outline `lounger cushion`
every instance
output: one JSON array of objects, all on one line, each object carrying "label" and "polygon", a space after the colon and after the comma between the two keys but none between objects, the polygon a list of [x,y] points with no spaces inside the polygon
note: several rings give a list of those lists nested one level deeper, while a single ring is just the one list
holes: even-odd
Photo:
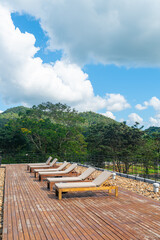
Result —
[{"label": "lounger cushion", "polygon": [[85,188],[92,187],[96,187],[96,185],[92,182],[77,182],[79,183],[75,182],[77,183],[56,183],[55,185],[56,187],[61,189],[64,188]]},{"label": "lounger cushion", "polygon": [[47,172],[47,171],[52,172],[56,171],[56,172],[61,170],[66,167],[69,163],[68,162],[64,162],[61,166],[55,169],[54,168],[50,169],[42,169],[44,168],[40,169],[35,169],[34,172],[44,172],[42,171]]},{"label": "lounger cushion", "polygon": [[105,182],[112,174],[112,172],[106,171],[105,171],[101,173],[98,177],[93,180],[93,183],[97,185],[95,186],[99,186]]},{"label": "lounger cushion", "polygon": [[41,166],[37,165],[31,166],[34,168],[39,168],[40,169],[46,167],[48,168],[51,167],[56,163],[57,159],[56,158],[48,165],[46,164]]},{"label": "lounger cushion", "polygon": [[35,165],[29,166],[32,168],[37,168],[35,167],[39,168],[50,167],[50,165],[49,165],[43,164],[45,165]]},{"label": "lounger cushion", "polygon": [[48,174],[52,175],[52,174],[56,175],[60,174],[64,175],[62,174],[66,174],[66,172],[65,171],[61,171],[53,172],[48,171],[46,172],[39,172],[39,175],[47,175],[45,174],[49,175]]},{"label": "lounger cushion", "polygon": [[45,169],[41,168],[43,169],[34,169],[34,172],[44,172],[42,171],[47,172],[57,172],[59,170],[52,168],[54,169]]},{"label": "lounger cushion", "polygon": [[81,178],[79,177],[63,177],[61,178],[48,178],[46,179],[50,182],[64,182],[77,181],[81,181]]},{"label": "lounger cushion", "polygon": [[95,170],[95,168],[90,167],[86,170],[79,176],[81,179],[82,180],[86,179],[86,178],[92,174]]},{"label": "lounger cushion", "polygon": [[37,166],[42,165],[49,165],[49,164],[52,159],[52,157],[50,156],[45,163],[31,163],[26,166],[30,166],[28,167],[32,166],[37,165],[35,166],[39,165]]},{"label": "lounger cushion", "polygon": [[59,171],[65,168],[69,163],[65,161],[64,163],[57,168],[57,171]]}]

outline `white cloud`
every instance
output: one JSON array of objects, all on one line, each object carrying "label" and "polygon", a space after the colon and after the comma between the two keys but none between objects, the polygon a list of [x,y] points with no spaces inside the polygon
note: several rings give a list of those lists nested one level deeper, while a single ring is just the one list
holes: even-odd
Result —
[{"label": "white cloud", "polygon": [[4,111],[0,110],[0,114]]},{"label": "white cloud", "polygon": [[150,126],[160,127],[160,114],[159,114],[154,117],[150,117],[149,122],[150,122]]},{"label": "white cloud", "polygon": [[150,106],[154,108],[154,110],[155,110],[159,112],[160,112],[160,100],[156,97],[155,96],[153,97],[148,101],[145,101],[143,105],[139,104],[138,104],[134,107],[139,110],[143,110],[148,108]]},{"label": "white cloud", "polygon": [[115,94],[111,93],[113,94],[106,94],[106,107],[108,111],[121,111],[127,108],[130,108],[130,105],[124,97],[125,96],[123,96],[120,94]]},{"label": "white cloud", "polygon": [[75,107],[80,106],[85,107],[85,103],[91,106],[92,110],[96,110],[105,106],[105,100],[98,96],[94,96],[93,89],[91,83],[88,79],[88,75],[83,72],[78,65],[72,64],[67,60],[56,61],[54,65],[48,64],[43,64],[41,58],[33,58],[38,49],[34,46],[35,42],[35,39],[33,35],[28,33],[21,33],[19,29],[14,27],[10,14],[6,9],[0,6],[0,50],[1,54],[0,63],[0,92],[7,103],[23,102],[23,104],[37,104],[43,101],[64,102]]},{"label": "white cloud", "polygon": [[137,122],[141,124],[143,123],[143,118],[141,118],[138,114],[134,113],[132,113],[129,115],[128,116],[127,124],[129,125],[133,125]]},{"label": "white cloud", "polygon": [[84,64],[93,61],[108,64],[112,64],[138,67],[141,66],[160,66],[160,46],[159,42],[160,34],[160,1],[156,0],[152,1],[148,0],[136,0],[132,1],[124,0],[76,0],[61,1],[53,0],[34,0],[34,5],[32,0],[5,0],[5,4],[12,10],[19,11],[24,11],[34,16],[39,19],[43,28],[48,34],[50,38],[50,49],[62,49],[73,62]]},{"label": "white cloud", "polygon": [[46,101],[66,103],[80,111],[86,111],[88,110],[97,111],[101,109],[105,109],[109,111],[120,111],[129,107],[130,106],[122,95],[118,94],[107,94],[105,98],[94,95],[93,88],[87,74],[83,72],[79,66],[66,60],[57,61],[53,64],[43,64],[40,58],[33,57],[38,50],[34,45],[35,43],[35,38],[32,34],[26,33],[21,33],[19,29],[14,27],[9,11],[0,5],[0,50],[1,54],[0,63],[0,92],[6,103],[21,103],[28,106]]},{"label": "white cloud", "polygon": [[102,113],[102,115],[103,115],[110,118],[115,120],[116,118],[112,112],[108,111],[106,113]]},{"label": "white cloud", "polygon": [[160,111],[160,100],[156,97],[152,97],[148,103],[148,105],[152,106],[156,111]]},{"label": "white cloud", "polygon": [[137,104],[135,107],[136,109],[141,110],[147,109],[147,106],[144,106],[140,104]]}]

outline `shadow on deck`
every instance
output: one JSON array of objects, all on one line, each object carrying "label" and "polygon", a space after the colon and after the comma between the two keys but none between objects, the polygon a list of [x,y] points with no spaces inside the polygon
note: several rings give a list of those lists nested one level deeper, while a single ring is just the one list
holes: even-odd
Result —
[{"label": "shadow on deck", "polygon": [[76,239],[74,240],[83,239],[99,239],[136,239],[160,239],[160,203],[126,190],[120,189],[118,198],[106,192],[94,192],[66,193],[60,202],[55,195],[55,192],[49,192],[46,182],[33,181],[34,179],[29,172],[26,172],[26,165],[8,165],[6,169],[5,192],[4,203],[3,239],[16,240],[31,239],[29,240],[39,239],[43,240],[48,239]]}]

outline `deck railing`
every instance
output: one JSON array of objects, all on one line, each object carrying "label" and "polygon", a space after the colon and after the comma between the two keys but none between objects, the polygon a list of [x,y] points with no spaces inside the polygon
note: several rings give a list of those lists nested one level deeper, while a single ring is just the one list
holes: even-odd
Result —
[{"label": "deck railing", "polygon": [[57,157],[59,161],[63,161],[76,162],[81,164],[93,166],[99,168],[103,168],[108,170],[126,174],[137,176],[139,177],[151,179],[159,181],[160,179],[160,159],[153,159],[141,157],[126,157],[110,156],[90,154],[76,154],[62,155],[62,154],[58,156],[53,154],[47,153],[43,153],[45,154],[39,153],[28,152],[26,153],[20,153],[0,154],[0,160],[2,164],[16,164],[29,163],[44,162],[50,155],[54,157]]}]

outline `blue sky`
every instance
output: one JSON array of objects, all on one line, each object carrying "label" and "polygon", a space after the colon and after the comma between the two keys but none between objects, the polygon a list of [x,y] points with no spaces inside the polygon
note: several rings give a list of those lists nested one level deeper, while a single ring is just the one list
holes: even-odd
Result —
[{"label": "blue sky", "polygon": [[[0,70],[0,111],[3,111],[11,107],[20,105],[29,106],[47,101],[65,103],[79,111],[92,111],[101,113],[118,121],[127,121],[127,125],[133,125],[136,120],[146,128],[150,126],[160,126],[160,48],[159,44],[160,34],[160,20],[159,13],[160,3],[155,0],[153,4],[140,0],[137,7],[137,0],[129,4],[126,0],[122,0],[118,3],[113,0],[107,3],[103,0],[97,1],[93,0],[79,1],[53,1],[49,0],[44,6],[43,0],[37,0],[34,7],[30,1],[7,0],[5,4],[0,4],[0,23],[0,49],[1,53]],[[145,11],[141,9],[145,6]]]}]

